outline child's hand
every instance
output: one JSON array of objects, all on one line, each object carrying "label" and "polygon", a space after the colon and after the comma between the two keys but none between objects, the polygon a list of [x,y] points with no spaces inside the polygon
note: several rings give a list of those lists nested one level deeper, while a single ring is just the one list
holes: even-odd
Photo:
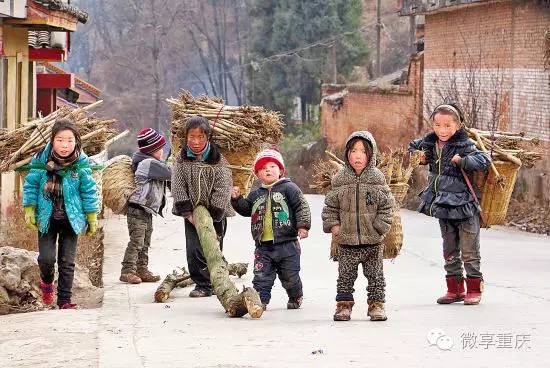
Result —
[{"label": "child's hand", "polygon": [[340,231],[340,225],[336,225],[332,227],[331,231],[333,236],[335,237],[339,235]]},{"label": "child's hand", "polygon": [[299,228],[298,231],[298,235],[300,239],[304,239],[308,237],[309,233],[307,229],[303,228]]},{"label": "child's hand", "polygon": [[424,165],[428,163],[427,162],[426,156],[424,151],[420,151],[420,164]]},{"label": "child's hand", "polygon": [[240,188],[238,186],[234,186],[232,189],[231,196],[232,199],[236,199],[237,198],[241,195],[240,192]]},{"label": "child's hand", "polygon": [[86,232],[87,237],[88,236],[92,236],[97,232],[98,222],[97,217],[97,213],[89,213],[87,214],[86,215],[88,224],[88,228]]},{"label": "child's hand", "polygon": [[29,206],[24,208],[25,221],[27,228],[31,229],[32,230],[38,230],[36,224],[35,207]]},{"label": "child's hand", "polygon": [[460,164],[461,158],[458,154],[456,154],[452,157],[451,161],[453,161],[451,162],[458,166]]}]

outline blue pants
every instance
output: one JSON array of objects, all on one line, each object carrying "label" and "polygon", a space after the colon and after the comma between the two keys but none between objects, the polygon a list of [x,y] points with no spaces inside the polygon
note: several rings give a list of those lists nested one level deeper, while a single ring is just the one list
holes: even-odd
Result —
[{"label": "blue pants", "polygon": [[258,291],[262,303],[268,304],[271,298],[271,290],[274,284],[277,274],[288,295],[291,299],[302,297],[302,283],[299,275],[300,267],[300,258],[301,250],[298,241],[290,241],[281,243],[256,246],[254,264],[254,270],[253,287]]}]

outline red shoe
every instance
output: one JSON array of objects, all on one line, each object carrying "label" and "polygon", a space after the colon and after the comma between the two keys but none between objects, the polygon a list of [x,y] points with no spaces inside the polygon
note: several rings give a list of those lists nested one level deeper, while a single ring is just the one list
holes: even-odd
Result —
[{"label": "red shoe", "polygon": [[60,305],[59,304],[59,309],[78,309],[78,308],[77,304],[72,303],[68,302],[70,303],[64,303]]},{"label": "red shoe", "polygon": [[45,283],[41,280],[40,284],[40,288],[42,293],[42,301],[44,305],[50,305],[53,303],[54,297],[54,283],[47,284]]},{"label": "red shoe", "polygon": [[465,297],[464,280],[462,276],[446,276],[447,289],[447,293],[443,296],[437,299],[437,304],[449,304],[457,302],[463,301]]},{"label": "red shoe", "polygon": [[480,303],[483,290],[483,280],[480,278],[466,278],[467,292],[464,301],[464,305],[476,305]]}]

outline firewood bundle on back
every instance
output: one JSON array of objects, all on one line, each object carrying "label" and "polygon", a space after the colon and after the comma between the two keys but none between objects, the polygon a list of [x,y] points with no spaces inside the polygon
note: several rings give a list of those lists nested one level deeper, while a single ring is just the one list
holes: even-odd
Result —
[{"label": "firewood bundle on back", "polygon": [[526,168],[532,168],[536,162],[542,159],[542,153],[536,149],[540,145],[540,141],[537,137],[527,138],[525,132],[502,132],[498,131],[494,132],[480,130],[472,128],[466,128],[470,139],[473,140],[477,148],[483,151],[489,152],[494,161],[502,160],[511,162]]},{"label": "firewood bundle on back", "polygon": [[81,135],[83,148],[86,153],[90,156],[100,153],[105,147],[105,143],[116,136],[117,132],[112,126],[117,122],[114,120],[104,120],[93,117],[88,111],[102,102],[98,102],[82,108],[74,109],[67,107],[63,107],[44,117],[31,121],[16,129],[11,131],[5,130],[0,130],[0,172],[4,172],[14,170],[26,164],[30,163],[34,154],[39,151],[49,142],[53,125],[57,119],[67,118],[75,121]]},{"label": "firewood bundle on back", "polygon": [[233,172],[234,185],[239,186],[243,193],[247,193],[252,183],[252,165],[256,155],[265,145],[277,144],[281,141],[283,124],[280,116],[277,112],[269,111],[262,107],[252,106],[229,106],[224,104],[223,100],[206,96],[194,97],[187,91],[183,91],[178,98],[171,98],[166,101],[171,105],[173,116],[172,126],[173,146],[173,151],[178,152],[181,147],[181,143],[185,140],[185,124],[190,117],[197,115],[205,117],[210,121],[213,128],[213,138],[230,164]]}]

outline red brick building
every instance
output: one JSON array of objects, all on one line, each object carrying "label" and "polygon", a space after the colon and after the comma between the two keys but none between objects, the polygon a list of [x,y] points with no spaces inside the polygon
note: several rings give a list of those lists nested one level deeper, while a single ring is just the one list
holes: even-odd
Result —
[{"label": "red brick building", "polygon": [[[471,124],[479,128],[524,131],[530,136],[537,136],[544,142],[546,157],[550,157],[550,75],[548,55],[550,51],[550,0],[505,0],[499,1],[477,0],[432,1],[420,0],[402,0],[400,6],[400,16],[423,15],[425,19],[423,96],[425,114],[446,95],[460,103],[471,119]],[[550,190],[550,164],[546,158],[534,170],[523,170],[519,182],[527,193],[548,198]]]},{"label": "red brick building", "polygon": [[521,131],[541,139],[546,158],[532,169],[521,169],[515,191],[528,197],[550,199],[550,98],[550,0],[400,0],[399,13],[403,16],[423,16],[424,51],[412,57],[406,80],[388,84],[396,75],[387,76],[363,86],[349,85],[324,85],[321,107],[322,129],[330,147],[341,147],[346,137],[354,130],[367,129],[373,132],[382,149],[405,147],[409,140],[424,133],[429,127],[424,123],[432,108],[448,97],[460,104],[469,118],[469,124],[483,129]]},{"label": "red brick building", "polygon": [[420,133],[422,126],[422,80],[423,54],[412,56],[409,68],[380,78],[365,85],[332,85],[328,84],[322,86],[321,116],[321,128],[330,148],[339,148],[344,144],[347,137],[356,130],[368,130],[373,133],[381,150],[384,151],[390,148],[406,147],[409,141]]}]

